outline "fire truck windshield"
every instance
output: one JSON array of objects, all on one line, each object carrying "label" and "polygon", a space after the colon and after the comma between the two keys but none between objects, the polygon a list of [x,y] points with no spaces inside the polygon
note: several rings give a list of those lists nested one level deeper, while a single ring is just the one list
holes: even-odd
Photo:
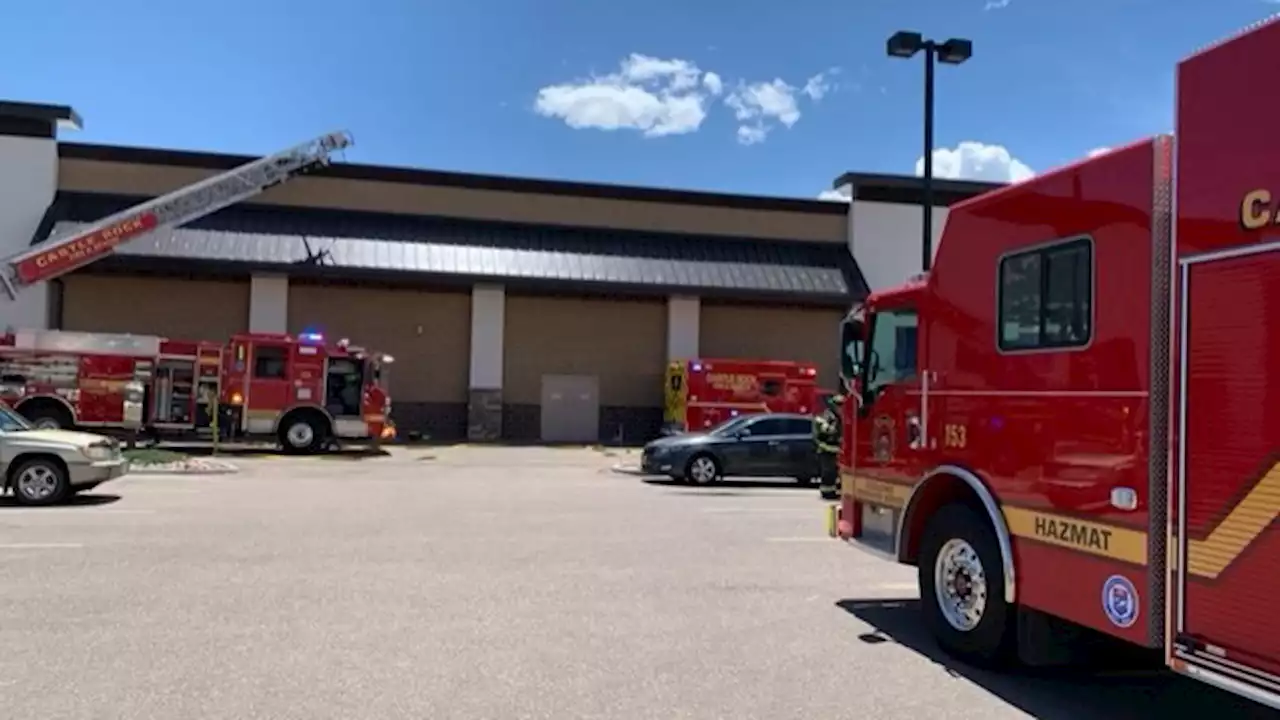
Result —
[{"label": "fire truck windshield", "polygon": [[19,432],[33,429],[25,418],[5,406],[0,405],[0,432]]},{"label": "fire truck windshield", "polygon": [[909,308],[882,310],[873,315],[870,348],[866,369],[866,392],[874,393],[878,388],[914,377],[916,373],[917,329],[918,322],[916,310]]}]

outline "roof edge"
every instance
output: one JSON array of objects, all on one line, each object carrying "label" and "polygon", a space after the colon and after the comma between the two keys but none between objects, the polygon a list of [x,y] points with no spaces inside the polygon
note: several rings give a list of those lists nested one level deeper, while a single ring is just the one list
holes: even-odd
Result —
[{"label": "roof edge", "polygon": [[[301,217],[320,218],[354,217],[366,220],[380,220],[414,222],[438,222],[467,227],[499,227],[538,231],[547,230],[606,234],[624,236],[640,236],[719,243],[763,244],[783,247],[848,248],[844,240],[819,240],[807,238],[764,237],[622,227],[608,227],[573,224],[440,215],[422,215],[413,213],[265,203],[256,202],[252,199],[187,223],[183,227],[202,226],[220,217],[225,213],[268,214],[282,213]],[[33,246],[50,238],[52,229],[59,222],[91,223],[97,220],[75,220],[68,208],[82,201],[103,202],[108,205],[102,217],[154,199],[153,195],[58,189],[45,211],[29,243]]]},{"label": "roof edge", "polygon": [[[923,177],[875,173],[845,172],[833,181],[832,188],[851,187],[852,199],[903,204],[921,204],[923,200]],[[1006,183],[982,181],[946,179],[934,177],[933,184],[935,204],[949,206],[966,199],[1006,186]]]},{"label": "roof edge", "polygon": [[[313,172],[312,176],[423,185],[432,185],[482,190],[557,195],[772,211],[811,213],[817,215],[845,215],[845,208],[830,202],[813,199],[761,196],[533,178],[478,174],[418,168],[339,163],[335,163]],[[59,143],[59,154],[62,158],[220,170],[227,170],[254,160],[259,157],[172,149],[78,143]]]}]

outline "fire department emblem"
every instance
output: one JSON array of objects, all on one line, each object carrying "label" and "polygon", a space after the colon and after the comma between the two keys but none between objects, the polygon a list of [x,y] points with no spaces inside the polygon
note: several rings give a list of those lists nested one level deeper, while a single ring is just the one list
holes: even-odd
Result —
[{"label": "fire department emblem", "polygon": [[874,460],[881,463],[888,463],[894,457],[894,420],[888,416],[880,416],[874,420],[871,436],[872,452]]},{"label": "fire department emblem", "polygon": [[1137,620],[1139,613],[1138,593],[1132,582],[1126,577],[1122,575],[1113,575],[1107,579],[1103,586],[1102,599],[1104,611],[1111,623],[1121,628],[1131,627]]}]

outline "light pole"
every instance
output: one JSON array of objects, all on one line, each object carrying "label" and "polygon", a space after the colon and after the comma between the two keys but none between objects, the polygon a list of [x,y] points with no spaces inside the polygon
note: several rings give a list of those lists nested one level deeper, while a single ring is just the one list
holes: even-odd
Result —
[{"label": "light pole", "polygon": [[972,57],[972,41],[965,39],[953,38],[941,43],[923,37],[920,32],[898,31],[887,42],[887,54],[892,57],[908,59],[923,51],[925,58],[924,122],[924,144],[922,210],[922,270],[927,271],[931,268],[932,252],[933,167],[934,123],[934,78],[935,58],[945,64],[959,65]]}]

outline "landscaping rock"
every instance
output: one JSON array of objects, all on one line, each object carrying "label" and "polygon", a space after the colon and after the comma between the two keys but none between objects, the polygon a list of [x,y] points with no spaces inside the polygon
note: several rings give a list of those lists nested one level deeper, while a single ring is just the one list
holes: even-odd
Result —
[{"label": "landscaping rock", "polygon": [[158,463],[139,463],[135,461],[130,467],[130,474],[169,474],[202,475],[227,474],[239,472],[239,467],[225,460],[205,457],[189,457],[180,460]]}]

